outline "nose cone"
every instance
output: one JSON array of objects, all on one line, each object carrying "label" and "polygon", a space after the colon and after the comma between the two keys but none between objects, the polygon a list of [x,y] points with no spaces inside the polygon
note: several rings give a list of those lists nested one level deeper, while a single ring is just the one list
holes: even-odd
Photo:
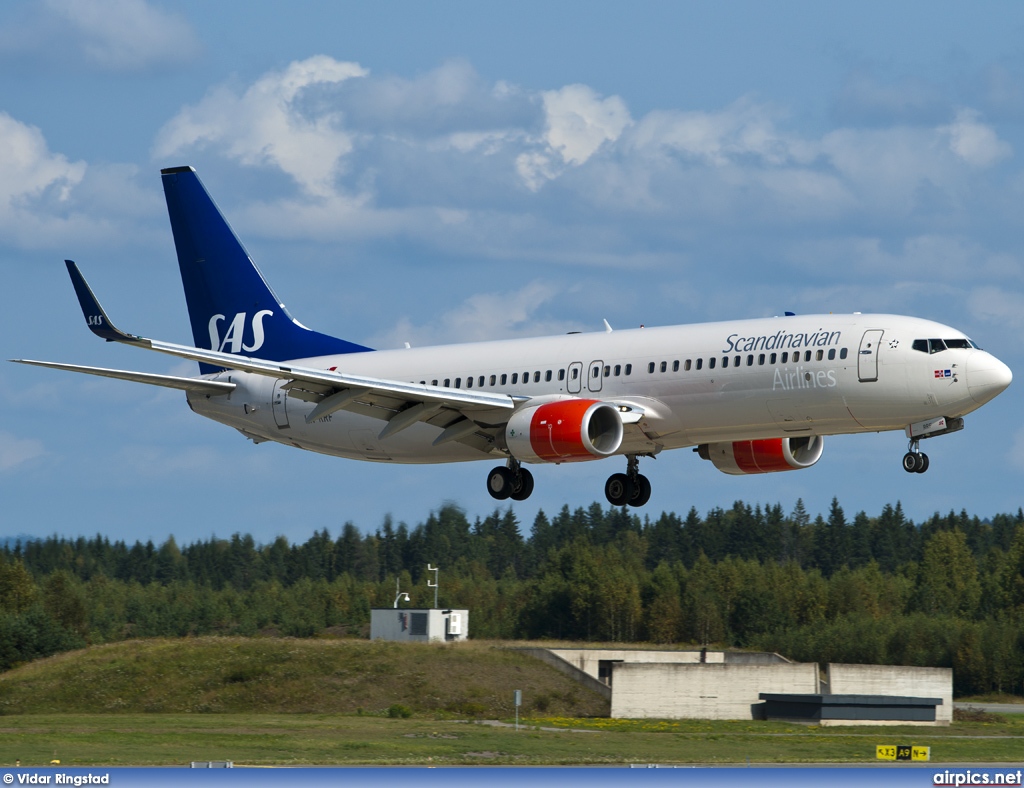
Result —
[{"label": "nose cone", "polygon": [[971,398],[980,405],[989,401],[1006,389],[1012,381],[1012,373],[1008,366],[987,352],[977,351],[970,355],[966,363],[968,388]]}]

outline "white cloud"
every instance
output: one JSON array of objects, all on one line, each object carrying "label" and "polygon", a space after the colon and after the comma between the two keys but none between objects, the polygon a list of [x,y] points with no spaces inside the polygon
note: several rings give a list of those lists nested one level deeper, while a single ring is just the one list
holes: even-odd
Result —
[{"label": "white cloud", "polygon": [[372,346],[381,348],[400,347],[407,342],[416,347],[450,343],[565,333],[576,328],[567,322],[547,319],[537,316],[543,307],[560,295],[559,289],[541,281],[533,281],[516,291],[497,293],[480,293],[467,298],[461,306],[440,316],[438,320],[424,326],[416,326],[406,319],[401,320],[392,330],[371,340]]},{"label": "white cloud", "polygon": [[643,152],[659,151],[676,153],[716,166],[723,166],[748,157],[765,165],[809,164],[816,155],[815,146],[794,136],[781,134],[776,128],[771,108],[745,100],[741,100],[718,112],[694,111],[689,112],[656,110],[642,118],[630,138],[630,145]]},{"label": "white cloud", "polygon": [[584,163],[606,142],[617,140],[625,129],[632,121],[624,102],[617,95],[602,99],[588,86],[576,84],[554,91],[546,91],[542,95],[546,118],[545,140],[552,150],[556,151],[567,164],[579,165]]},{"label": "white cloud", "polygon": [[4,174],[0,181],[0,226],[5,244],[18,244],[28,247],[36,247],[52,242],[55,238],[75,228],[87,233],[86,223],[73,214],[72,191],[82,180],[88,168],[84,162],[70,162],[64,155],[51,152],[40,130],[21,122],[0,111],[0,169]]},{"label": "white cloud", "polygon": [[978,319],[1018,332],[1024,329],[1024,293],[1011,291],[1000,287],[987,286],[974,289],[968,299],[968,308],[971,314]]},{"label": "white cloud", "polygon": [[0,431],[0,471],[7,471],[41,456],[45,453],[43,445],[40,441],[33,439],[20,439],[9,433]]},{"label": "white cloud", "polygon": [[527,151],[516,157],[516,170],[529,189],[536,191],[547,181],[555,179],[564,170],[564,165],[577,166],[584,164],[605,144],[617,141],[632,120],[623,100],[617,96],[601,99],[598,94],[586,85],[574,84],[558,90],[542,92],[540,96],[546,121],[540,149]]},{"label": "white cloud", "polygon": [[19,122],[6,113],[0,112],[0,169],[5,174],[0,181],[0,206],[10,209],[17,201],[27,198],[37,197],[48,191],[56,202],[67,202],[71,188],[82,179],[87,166],[82,162],[70,163],[64,155],[50,153],[40,129]]},{"label": "white cloud", "polygon": [[216,87],[196,105],[184,109],[159,131],[153,155],[166,158],[191,147],[215,146],[245,165],[272,165],[291,176],[307,194],[322,197],[332,194],[341,159],[353,149],[353,136],[341,127],[341,113],[335,110],[322,111],[311,116],[304,111],[301,101],[308,89],[366,76],[368,72],[356,63],[338,61],[326,56],[316,56],[287,65],[283,71],[268,72],[240,95],[227,86]]},{"label": "white cloud", "polygon": [[138,71],[166,64],[177,64],[191,61],[201,49],[192,29],[183,18],[154,7],[143,0],[43,0],[33,11],[32,16],[9,27],[0,34],[0,53],[16,56],[26,56],[47,61],[79,61],[106,71]]},{"label": "white cloud", "polygon": [[989,167],[997,161],[1012,155],[1012,149],[1009,144],[1000,140],[992,128],[978,121],[979,113],[973,110],[963,109],[957,113],[956,118],[952,124],[940,128],[940,132],[948,133],[950,149],[966,162],[977,167]]}]

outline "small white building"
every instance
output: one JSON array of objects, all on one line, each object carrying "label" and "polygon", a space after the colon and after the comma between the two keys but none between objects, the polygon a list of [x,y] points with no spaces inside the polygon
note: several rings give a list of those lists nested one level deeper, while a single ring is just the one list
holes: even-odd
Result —
[{"label": "small white building", "polygon": [[375,608],[371,610],[371,640],[382,639],[392,641],[425,642],[440,642],[465,640],[468,635],[468,610],[441,609]]}]

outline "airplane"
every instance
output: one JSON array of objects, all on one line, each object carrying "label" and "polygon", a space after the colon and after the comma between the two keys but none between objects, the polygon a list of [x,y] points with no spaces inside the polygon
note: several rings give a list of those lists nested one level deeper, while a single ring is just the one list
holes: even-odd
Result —
[{"label": "airplane", "polygon": [[379,462],[428,463],[498,460],[486,478],[486,489],[495,500],[527,500],[534,488],[533,474],[524,466],[625,458],[625,471],[608,476],[604,494],[611,505],[641,507],[651,498],[651,483],[639,470],[640,459],[687,446],[724,473],[740,475],[807,469],[822,457],[824,436],[903,429],[910,444],[901,464],[908,473],[924,473],[930,465],[919,441],[963,430],[964,418],[1010,386],[1012,370],[957,329],[925,319],[887,314],[821,314],[615,330],[606,321],[601,332],[379,351],[309,329],[294,319],[266,282],[191,166],[162,169],[161,175],[195,344],[194,348],[129,334],[113,325],[74,261],[65,262],[89,329],[103,339],[199,362],[199,376],[183,377],[24,359],[15,362],[180,389],[194,412],[234,428],[257,444],[270,441],[339,457]]}]

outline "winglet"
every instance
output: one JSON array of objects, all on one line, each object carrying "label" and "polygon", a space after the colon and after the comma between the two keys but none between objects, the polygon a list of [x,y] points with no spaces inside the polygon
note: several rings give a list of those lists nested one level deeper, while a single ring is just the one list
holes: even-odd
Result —
[{"label": "winglet", "polygon": [[111,322],[75,263],[69,259],[65,262],[88,327],[96,335],[108,341],[127,342],[133,343],[142,341],[141,337],[125,333],[116,328]]}]

